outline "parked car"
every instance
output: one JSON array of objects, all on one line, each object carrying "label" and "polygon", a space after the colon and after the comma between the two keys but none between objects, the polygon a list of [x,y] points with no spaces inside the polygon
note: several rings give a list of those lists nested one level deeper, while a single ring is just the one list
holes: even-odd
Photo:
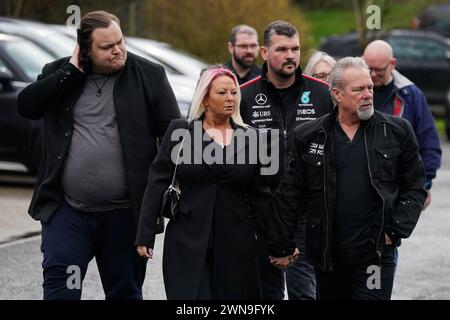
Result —
[{"label": "parked car", "polygon": [[[369,39],[382,39],[388,42],[393,48],[395,57],[397,58],[397,69],[419,87],[426,95],[429,104],[446,104],[447,93],[450,88],[450,46],[444,38],[434,33],[421,31],[409,30],[393,30],[383,33],[368,33]],[[363,51],[359,44],[357,33],[353,33],[342,36],[333,36],[326,39],[321,46],[322,50],[337,58],[345,56],[361,56]]]},{"label": "parked car", "polygon": [[[19,36],[28,39],[58,58],[71,55],[76,42],[76,34],[75,29],[62,25],[51,25],[33,21],[4,17],[0,17],[0,32]],[[192,99],[197,80],[190,72],[188,76],[178,68],[177,64],[189,60],[184,70],[195,70],[199,73],[197,69],[199,65],[203,66],[203,63],[195,59],[174,51],[169,45],[150,40],[135,38],[136,42],[147,42],[151,43],[155,46],[165,47],[165,49],[157,51],[160,55],[169,57],[174,59],[165,58],[160,60],[156,55],[152,55],[137,46],[127,46],[127,49],[131,52],[144,57],[156,63],[160,64],[165,68],[169,82],[175,94],[182,115],[186,115]]]},{"label": "parked car", "polygon": [[57,58],[27,39],[0,33],[0,161],[16,163],[23,165],[22,171],[28,171],[34,174],[37,170],[42,152],[41,147],[42,138],[41,134],[42,120],[29,120],[24,118],[19,115],[16,109],[16,101],[18,93],[27,85],[36,79],[41,70],[43,65]]},{"label": "parked car", "polygon": [[[143,57],[164,67],[169,81],[176,97],[182,115],[186,117],[201,70],[206,66],[202,61],[174,49],[170,45],[152,40],[140,38],[128,38],[127,36],[126,41],[127,50]],[[76,33],[74,28],[69,27],[62,25],[48,25],[54,30],[59,32],[72,40],[74,46],[76,39]]]},{"label": "parked car", "polygon": [[[69,56],[72,52],[76,41],[75,30],[65,27],[57,29],[57,28],[41,23],[4,17],[0,17],[0,164],[9,163],[20,164],[19,169],[34,174],[37,170],[41,155],[41,144],[42,138],[41,134],[42,120],[33,121],[22,118],[17,112],[15,106],[18,93],[27,85],[36,79],[45,64],[60,57]],[[162,65],[165,69],[170,83],[177,99],[178,105],[182,114],[186,116],[191,102],[197,81],[193,75],[186,75],[171,63],[160,60],[137,47],[127,46],[129,51]],[[203,64],[190,57],[185,59],[190,61],[183,70],[188,70],[190,64],[197,66]],[[161,43],[161,48],[165,48],[167,56],[174,57],[170,55],[171,47]],[[177,62],[182,60],[182,54],[175,53]],[[144,42],[153,42],[143,38]],[[157,46],[158,42],[153,43]]]},{"label": "parked car", "polygon": [[[397,70],[406,76],[420,88],[424,93],[428,102],[434,111],[439,111],[443,109],[446,125],[446,130],[447,138],[450,138],[450,45],[444,37],[432,32],[412,30],[391,30],[391,31],[379,33],[373,32],[367,34],[368,40],[382,39],[388,42],[393,48],[395,57],[397,58]],[[362,56],[363,50],[359,44],[358,34],[354,33],[338,36],[332,36],[322,41],[321,50],[325,51],[336,58],[340,58],[346,56]],[[442,109],[441,106],[447,106]]]},{"label": "parked car", "polygon": [[[141,38],[131,37],[127,37],[126,42],[128,50],[138,52],[136,53],[158,63],[164,66],[168,75],[169,82],[170,82],[177,98],[180,110],[183,116],[187,116],[188,112],[195,88],[201,72],[207,66],[203,62],[187,54],[174,49],[170,45],[152,40]],[[183,93],[183,99],[178,97]]]},{"label": "parked car", "polygon": [[132,37],[127,37],[127,44],[129,47],[137,49],[157,59],[163,63],[172,66],[170,67],[178,73],[192,78],[197,81],[201,72],[206,66],[206,64],[197,58],[181,51],[175,49],[168,44],[147,39]]},{"label": "parked car", "polygon": [[73,42],[65,36],[50,28],[45,24],[33,21],[16,19],[4,17],[0,17],[0,32],[7,34],[19,36],[29,40],[36,44],[38,46],[49,52],[54,56],[59,57],[71,55],[74,47]]},{"label": "parked car", "polygon": [[450,4],[437,4],[435,5],[431,5],[427,7],[420,13],[414,18],[413,25],[414,28],[420,30],[432,31],[450,39]]},{"label": "parked car", "polygon": [[[132,51],[134,50],[146,55],[147,56],[168,68],[168,72],[171,73],[182,75],[192,78],[196,81],[198,80],[200,73],[207,65],[199,59],[189,54],[178,50],[166,43],[144,38],[132,37],[126,37],[126,44],[128,49]],[[76,38],[76,34],[73,28],[62,25],[49,25],[54,29],[75,40]]]}]

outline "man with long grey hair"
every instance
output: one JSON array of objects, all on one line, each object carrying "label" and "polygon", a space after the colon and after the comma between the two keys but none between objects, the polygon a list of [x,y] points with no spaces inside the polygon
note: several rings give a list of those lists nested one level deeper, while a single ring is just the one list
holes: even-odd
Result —
[{"label": "man with long grey hair", "polygon": [[[371,94],[366,94],[359,96],[356,95],[349,98],[354,98],[348,103],[342,104],[343,97],[339,97],[345,89],[344,73],[347,69],[360,67],[360,68],[368,70],[367,64],[362,59],[350,58],[350,57],[341,60],[330,73],[330,89],[331,97],[335,105],[341,104],[343,109],[342,112],[349,112],[348,116],[353,120],[357,120],[354,117],[356,113],[358,119],[365,121],[370,119],[374,112],[373,101],[373,83],[367,84],[368,92]],[[357,103],[351,103],[358,99]],[[358,88],[358,90],[362,90],[364,88]]]},{"label": "man with long grey hair", "polygon": [[276,193],[276,202],[280,217],[284,220],[287,233],[293,236],[299,216],[306,216],[306,257],[316,270],[318,299],[390,299],[393,285],[398,241],[410,236],[419,218],[426,196],[423,186],[425,174],[416,139],[408,121],[375,111],[373,105],[373,85],[367,65],[362,58],[347,57],[339,60],[330,74],[330,91],[336,106],[332,112],[320,118],[298,126],[295,131],[287,170]]}]

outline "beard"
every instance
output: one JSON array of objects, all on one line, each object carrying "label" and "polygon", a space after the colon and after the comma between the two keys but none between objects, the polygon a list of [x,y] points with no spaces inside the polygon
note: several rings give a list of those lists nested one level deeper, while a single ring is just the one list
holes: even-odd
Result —
[{"label": "beard", "polygon": [[[288,61],[283,63],[281,68],[279,69],[272,68],[273,72],[280,77],[283,78],[287,79],[293,76],[295,73],[297,69],[297,66],[295,62],[293,61]],[[293,65],[295,68],[290,72],[284,71],[284,67],[288,65]]]},{"label": "beard", "polygon": [[369,120],[373,115],[374,113],[374,108],[372,104],[372,107],[368,108],[364,108],[363,110],[359,109],[357,111],[357,115],[360,120],[365,121]]},{"label": "beard", "polygon": [[[241,68],[246,69],[252,67],[256,60],[256,57],[252,54],[247,54],[241,57],[237,56],[235,51],[234,53],[233,51],[233,58],[234,60]],[[253,58],[251,59],[245,59],[247,58]]]}]

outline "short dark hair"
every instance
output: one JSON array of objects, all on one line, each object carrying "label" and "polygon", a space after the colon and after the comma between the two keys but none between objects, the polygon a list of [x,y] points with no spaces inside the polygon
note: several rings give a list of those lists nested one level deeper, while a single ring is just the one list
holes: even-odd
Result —
[{"label": "short dark hair", "polygon": [[120,27],[120,21],[118,17],[113,14],[102,10],[98,10],[87,13],[83,16],[80,23],[80,27],[77,34],[77,39],[80,49],[80,55],[79,62],[85,71],[91,69],[91,61],[88,54],[92,44],[92,34],[95,29],[100,28],[108,28],[112,22],[116,22]]},{"label": "short dark hair", "polygon": [[278,20],[269,24],[264,31],[264,46],[269,46],[271,37],[275,34],[278,35],[282,35],[286,36],[290,38],[297,34],[298,34],[298,32],[296,28],[291,24],[285,21],[279,20]]},{"label": "short dark hair", "polygon": [[238,25],[233,28],[230,35],[230,41],[232,45],[235,45],[236,41],[236,38],[237,34],[242,33],[250,35],[255,35],[257,38],[258,36],[256,29],[248,25],[242,24],[240,25]]}]

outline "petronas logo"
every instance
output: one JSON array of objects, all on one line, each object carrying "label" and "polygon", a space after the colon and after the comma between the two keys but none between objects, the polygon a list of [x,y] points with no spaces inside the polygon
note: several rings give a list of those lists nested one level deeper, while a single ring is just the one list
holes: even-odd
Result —
[{"label": "petronas logo", "polygon": [[310,102],[310,97],[309,97],[311,92],[309,91],[304,91],[301,97],[301,102],[304,104],[306,104]]}]

